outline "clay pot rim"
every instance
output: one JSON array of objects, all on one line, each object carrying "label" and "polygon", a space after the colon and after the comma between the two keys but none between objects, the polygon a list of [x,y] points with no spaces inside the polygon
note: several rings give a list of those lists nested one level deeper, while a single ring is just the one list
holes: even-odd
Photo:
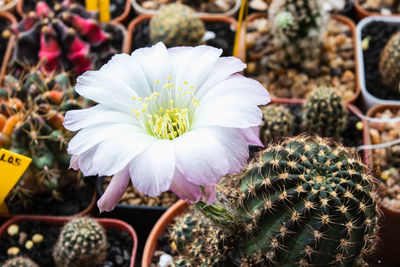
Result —
[{"label": "clay pot rim", "polygon": [[85,216],[91,213],[94,209],[96,203],[97,197],[97,193],[96,186],[94,186],[94,188],[90,203],[85,209],[76,214],[68,215],[60,215],[62,216],[54,215],[45,215],[31,214],[33,215],[27,214],[0,214],[0,219],[4,218],[5,219],[11,219],[19,217],[59,217],[63,218],[80,217]]},{"label": "clay pot rim", "polygon": [[[359,80],[357,77],[359,76],[358,54],[357,51],[357,36],[356,27],[353,21],[346,17],[346,16],[338,14],[334,14],[330,17],[346,25],[350,28],[351,35],[353,39],[353,50],[355,67],[354,71],[354,75],[355,89],[353,97],[346,101],[344,102],[349,103],[354,103],[358,98],[360,94],[361,90]],[[261,17],[268,17],[268,14],[266,13],[257,12],[250,15],[246,20],[246,22],[243,28],[247,29],[247,23]],[[244,51],[245,56],[247,54],[247,50],[244,43],[243,43]],[[245,35],[243,39],[245,44]],[[261,57],[260,55],[254,57]]]},{"label": "clay pot rim", "polygon": [[[23,221],[41,221],[53,225],[58,225],[61,227],[67,222],[74,218],[70,217],[62,217],[64,216],[58,217],[50,216],[28,215],[21,215],[23,216],[18,216],[7,221],[0,227],[0,237],[5,233],[8,227],[12,224],[17,224]],[[99,222],[103,227],[108,228],[114,227],[122,231],[128,232],[132,239],[133,245],[131,258],[130,267],[134,267],[138,243],[137,235],[134,229],[130,225],[123,221],[115,219],[105,218],[92,218]]]},{"label": "clay pot rim", "polygon": [[[155,14],[142,14],[137,17],[130,22],[127,29],[128,33],[124,48],[123,47],[123,52],[129,54],[132,52],[131,50],[133,35],[136,28],[139,24],[146,20],[150,20],[153,16]],[[210,16],[208,15],[199,15],[199,17],[202,21],[207,22],[211,22],[216,21],[230,23],[236,30],[238,26],[238,22],[233,18],[225,16],[219,15]],[[243,57],[244,53],[241,45],[238,50],[238,55],[237,57],[241,59],[243,62]],[[239,40],[239,44],[242,43]]]},{"label": "clay pot rim", "polygon": [[[183,201],[184,200],[179,200],[166,211],[159,219],[152,229],[146,241],[143,253],[142,260],[142,267],[148,267],[152,261],[154,253],[157,248],[158,243],[157,238],[164,234],[168,226],[172,221],[175,217],[182,213],[188,208],[189,204]],[[368,126],[365,120],[358,115],[362,114],[360,110],[351,103],[346,104],[347,109],[360,118],[363,124],[363,144],[369,144],[368,131]],[[275,98],[271,100],[271,104],[275,103],[278,104],[297,104],[302,105],[305,101],[305,99],[301,99],[295,98],[291,99],[279,98]],[[369,158],[367,153],[363,153],[363,162],[368,166],[370,166]]]},{"label": "clay pot rim", "polygon": [[[125,0],[125,7],[123,12],[119,16],[115,18],[110,21],[112,23],[121,23],[126,20],[130,12],[131,8],[130,2],[129,0]],[[23,11],[24,0],[19,0],[19,1],[16,7],[17,11],[21,18],[25,18],[27,14]]]},{"label": "clay pot rim", "polygon": [[380,15],[378,16],[395,17],[400,16],[400,14],[396,13],[396,14],[385,15],[379,12],[372,12],[367,10],[360,5],[359,0],[354,0],[353,2],[355,7],[356,13],[357,18],[360,20],[366,17]]},{"label": "clay pot rim", "polygon": [[[386,109],[396,110],[400,110],[400,104],[379,104],[369,109],[366,115],[368,117],[374,118],[378,112],[382,111]],[[390,206],[386,207],[381,204],[380,207],[384,212],[384,213],[388,214],[386,213],[396,214],[396,216],[399,216],[400,212],[400,207],[399,209],[395,209]],[[382,184],[382,191],[386,190],[387,186],[386,184]],[[374,168],[372,159],[371,161],[371,165],[373,169]],[[372,157],[372,152],[373,151],[369,150],[371,154],[371,159]],[[370,137],[368,133],[368,137],[370,140]]]},{"label": "clay pot rim", "polygon": [[[241,0],[236,0],[236,2],[234,6],[229,10],[225,12],[219,13],[199,12],[196,11],[197,14],[201,16],[232,16],[236,14],[240,8],[241,4]],[[138,2],[137,0],[131,0],[131,3],[135,11],[140,15],[152,15],[156,13],[157,13],[158,10],[150,9],[146,9],[141,6]]]},{"label": "clay pot rim", "polygon": [[[0,68],[0,83],[1,85],[6,71],[6,70],[9,60],[10,60],[14,45],[15,41],[15,36],[13,35],[9,38],[8,43],[5,52],[3,60],[1,63]],[[13,24],[17,22],[16,18],[10,13],[5,11],[0,11],[0,17],[2,17],[6,19],[11,23],[9,24]]]}]

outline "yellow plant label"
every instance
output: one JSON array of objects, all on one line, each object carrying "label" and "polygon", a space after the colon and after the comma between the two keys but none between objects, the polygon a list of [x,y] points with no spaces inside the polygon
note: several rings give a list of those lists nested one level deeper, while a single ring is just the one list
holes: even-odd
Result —
[{"label": "yellow plant label", "polygon": [[99,7],[99,5],[98,0],[85,0],[86,8],[89,11],[98,11]]},{"label": "yellow plant label", "polygon": [[9,193],[18,181],[22,175],[28,167],[32,160],[31,158],[21,155],[12,152],[5,149],[0,149],[0,214],[8,214],[8,209],[4,202],[5,199]]},{"label": "yellow plant label", "polygon": [[99,18],[100,22],[106,22],[110,21],[111,17],[110,12],[110,0],[99,0]]}]

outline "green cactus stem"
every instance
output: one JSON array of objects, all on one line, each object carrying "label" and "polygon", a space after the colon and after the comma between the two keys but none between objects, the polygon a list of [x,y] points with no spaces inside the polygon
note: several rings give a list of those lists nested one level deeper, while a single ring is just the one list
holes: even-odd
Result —
[{"label": "green cactus stem", "polygon": [[379,68],[383,83],[393,88],[394,91],[399,92],[400,74],[400,33],[395,33],[390,39],[382,51],[379,64]]}]

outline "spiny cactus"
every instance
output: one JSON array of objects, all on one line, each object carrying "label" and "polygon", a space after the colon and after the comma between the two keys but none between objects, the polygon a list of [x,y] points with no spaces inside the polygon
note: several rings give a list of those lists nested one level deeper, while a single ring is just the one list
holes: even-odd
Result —
[{"label": "spiny cactus", "polygon": [[[282,142],[272,145],[257,155],[244,171],[236,175],[237,184],[232,184],[233,197],[228,197],[232,205],[225,205],[225,209],[217,208],[213,209],[214,204],[210,206],[198,202],[197,207],[216,224],[203,225],[203,229],[219,229],[219,233],[215,230],[209,230],[215,233],[213,237],[208,233],[209,240],[204,237],[205,257],[215,255],[215,251],[210,250],[210,242],[217,240],[224,243],[218,252],[226,258],[216,266],[363,266],[366,257],[374,248],[378,227],[377,195],[374,181],[354,151],[329,140],[318,137],[304,135],[287,139]],[[191,260],[196,266],[200,266],[201,261],[185,252],[182,256]],[[221,216],[231,217],[230,224],[220,225]]]},{"label": "spiny cactus", "polygon": [[347,124],[347,111],[340,97],[333,88],[327,87],[320,87],[313,91],[304,104],[303,111],[303,129],[306,131],[311,131],[319,134],[325,137],[332,137],[339,138],[346,128]]},{"label": "spiny cactus", "polygon": [[15,257],[6,261],[1,267],[39,267],[35,262],[28,258],[24,257]]},{"label": "spiny cactus", "polygon": [[76,4],[71,4],[70,1],[55,2],[52,10],[45,1],[38,1],[36,5],[36,11],[32,11],[23,19],[19,23],[12,25],[11,29],[16,36],[16,45],[13,60],[15,64],[30,65],[38,64],[38,61],[44,62],[43,68],[48,72],[60,70],[71,70],[78,75],[87,70],[100,67],[113,55],[122,47],[115,47],[113,43],[116,33],[120,31],[117,26],[110,24],[100,25],[96,20],[95,15],[85,10],[85,8]]},{"label": "spiny cactus", "polygon": [[79,109],[87,106],[86,100],[75,92],[69,81],[68,73],[56,73],[49,75],[37,70],[41,67],[36,66],[18,79],[10,75],[5,77],[4,87],[0,89],[0,147],[4,147],[12,151],[32,158],[32,162],[20,181],[10,194],[10,200],[16,199],[27,205],[36,198],[61,199],[61,192],[65,188],[78,188],[84,184],[79,173],[73,170],[69,170],[70,156],[67,152],[66,145],[73,135],[63,127],[64,113],[71,109]]},{"label": "spiny cactus", "polygon": [[381,54],[379,65],[379,68],[383,83],[391,87],[396,91],[399,92],[400,74],[400,32],[393,35],[384,48]]},{"label": "spiny cactus", "polygon": [[53,251],[53,258],[57,266],[58,267],[68,267],[91,266],[97,266],[101,264],[105,261],[107,254],[107,241],[105,231],[104,229],[96,220],[85,217],[72,220],[65,225],[62,230]]},{"label": "spiny cactus", "polygon": [[326,24],[326,15],[319,0],[273,0],[269,11],[269,16],[272,22],[276,43],[285,53],[287,62],[293,65],[297,65],[301,63],[305,60],[313,60],[319,57],[320,51],[320,44]]},{"label": "spiny cactus", "polygon": [[262,107],[263,115],[263,121],[262,125],[260,129],[260,136],[263,143],[265,145],[274,140],[284,137],[290,136],[293,130],[294,124],[294,118],[289,109],[282,105],[277,105],[271,104],[273,105],[269,105]]},{"label": "spiny cactus", "polygon": [[153,43],[160,41],[164,42],[165,45],[169,47],[178,46],[192,46],[199,45],[205,32],[205,27],[203,23],[192,9],[180,3],[170,4],[165,6],[151,19],[150,26],[150,38]]}]

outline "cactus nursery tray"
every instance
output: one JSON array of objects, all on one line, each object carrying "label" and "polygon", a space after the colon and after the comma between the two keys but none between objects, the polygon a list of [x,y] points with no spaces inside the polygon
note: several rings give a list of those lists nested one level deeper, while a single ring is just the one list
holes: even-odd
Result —
[{"label": "cactus nursery tray", "polygon": [[[14,257],[12,254],[28,257],[42,266],[56,266],[53,260],[52,253],[62,226],[68,222],[71,218],[63,217],[24,216],[20,216],[6,222],[0,229],[0,265],[4,263],[7,259]],[[107,258],[102,266],[129,267],[134,267],[137,245],[137,238],[136,233],[131,226],[119,220],[111,219],[94,219],[98,222],[106,229],[106,237],[108,242],[107,251]],[[33,245],[29,250],[25,244],[31,240],[34,240],[33,235],[40,234],[43,238],[41,242],[33,242]],[[11,235],[7,232],[10,225],[17,225],[19,229]]]}]

